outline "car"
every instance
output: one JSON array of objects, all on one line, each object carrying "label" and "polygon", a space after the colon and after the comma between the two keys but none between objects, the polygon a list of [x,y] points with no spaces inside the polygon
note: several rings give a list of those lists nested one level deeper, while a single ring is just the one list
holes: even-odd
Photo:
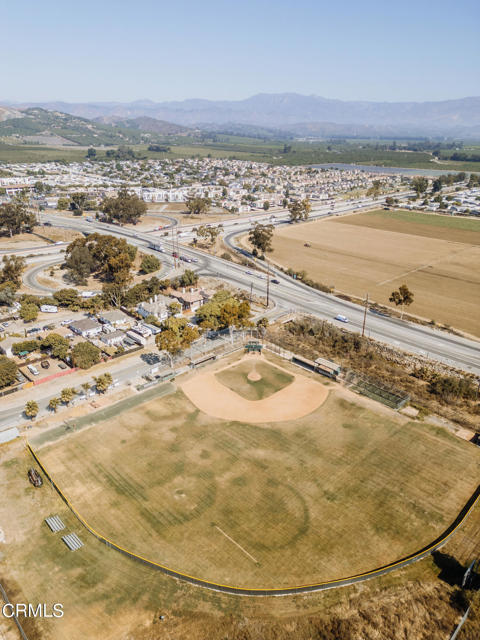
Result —
[{"label": "car", "polygon": [[63,362],[59,362],[58,364],[59,368],[63,370],[67,369],[67,365]]},{"label": "car", "polygon": [[248,270],[249,271],[244,272],[249,275],[253,275],[253,272]]},{"label": "car", "polygon": [[198,259],[196,258],[191,258],[191,262],[198,263]]},{"label": "car", "polygon": [[44,369],[48,369],[50,366],[50,364],[48,360],[43,360],[41,363],[41,367]]},{"label": "car", "polygon": [[280,281],[276,279],[272,279],[271,282],[273,284],[280,284]]},{"label": "car", "polygon": [[60,245],[65,244],[61,241],[57,241],[53,244],[58,245]]},{"label": "car", "polygon": [[349,319],[345,316],[341,314],[337,314],[334,319],[341,322],[346,323],[350,322],[349,321]]}]

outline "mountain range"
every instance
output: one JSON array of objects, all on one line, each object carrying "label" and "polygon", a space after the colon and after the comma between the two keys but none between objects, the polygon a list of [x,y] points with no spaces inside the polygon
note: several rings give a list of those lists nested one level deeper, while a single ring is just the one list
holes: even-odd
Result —
[{"label": "mountain range", "polygon": [[115,102],[93,102],[83,103],[49,102],[33,104],[17,104],[2,102],[9,108],[20,109],[28,107],[36,107],[68,113],[78,117],[116,125],[140,118],[152,126],[152,120],[160,120],[188,127],[211,129],[245,125],[283,130],[296,135],[316,136],[327,135],[441,135],[463,137],[480,137],[480,97],[471,97],[435,102],[390,102],[344,101],[311,95],[307,96],[294,93],[258,94],[244,100],[230,101],[219,101],[196,99],[168,102],[157,102],[142,100],[127,103]]}]

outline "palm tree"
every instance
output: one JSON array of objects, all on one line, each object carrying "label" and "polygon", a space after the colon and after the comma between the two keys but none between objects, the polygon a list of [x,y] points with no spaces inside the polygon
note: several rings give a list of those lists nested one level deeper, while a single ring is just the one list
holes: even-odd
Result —
[{"label": "palm tree", "polygon": [[25,415],[33,420],[37,415],[39,411],[39,408],[37,402],[31,400],[26,403],[25,410]]},{"label": "palm tree", "polygon": [[47,407],[55,413],[57,412],[57,409],[60,403],[61,402],[59,398],[53,397],[55,398],[51,398]]}]

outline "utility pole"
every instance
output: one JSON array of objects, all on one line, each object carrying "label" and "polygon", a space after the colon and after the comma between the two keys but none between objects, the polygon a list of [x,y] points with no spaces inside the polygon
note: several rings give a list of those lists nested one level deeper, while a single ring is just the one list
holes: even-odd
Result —
[{"label": "utility pole", "polygon": [[364,337],[365,333],[366,319],[368,304],[369,296],[367,292],[366,297],[366,298],[364,310],[364,314],[362,330],[362,337]]},{"label": "utility pole", "polygon": [[250,305],[252,304],[253,290],[253,282],[252,280],[250,287]]},{"label": "utility pole", "polygon": [[267,263],[267,299],[266,306],[268,310],[269,302],[269,298],[270,280],[270,266],[268,260]]}]

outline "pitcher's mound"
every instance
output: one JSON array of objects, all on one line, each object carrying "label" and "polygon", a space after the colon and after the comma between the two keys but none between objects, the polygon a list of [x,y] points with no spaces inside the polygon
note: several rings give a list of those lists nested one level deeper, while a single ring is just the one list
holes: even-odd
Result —
[{"label": "pitcher's mound", "polygon": [[249,381],[256,382],[260,380],[261,380],[261,376],[256,370],[252,370],[248,375],[247,377]]}]

